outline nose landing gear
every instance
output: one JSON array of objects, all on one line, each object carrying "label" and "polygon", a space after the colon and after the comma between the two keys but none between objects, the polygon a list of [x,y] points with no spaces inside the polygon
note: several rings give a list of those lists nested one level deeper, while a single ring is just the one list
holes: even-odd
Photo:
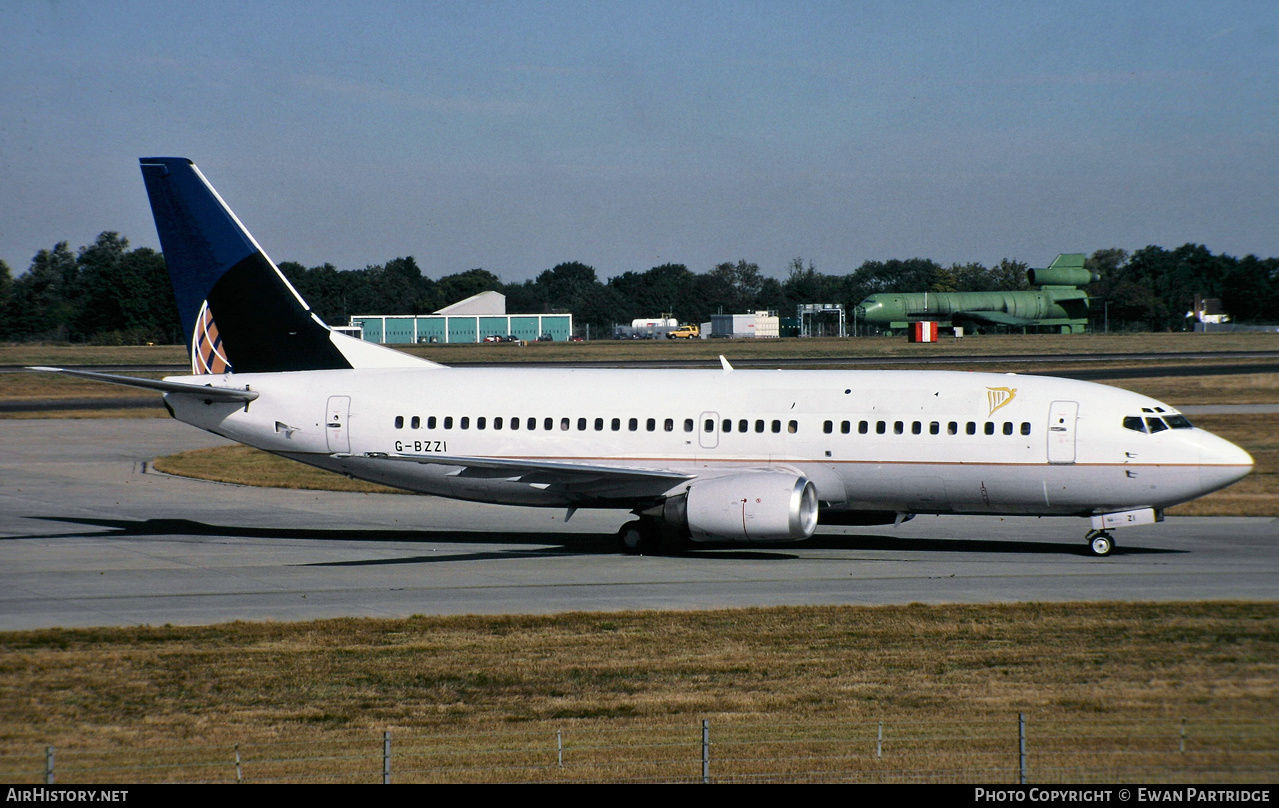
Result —
[{"label": "nose landing gear", "polygon": [[1103,530],[1090,530],[1085,537],[1086,542],[1088,543],[1090,552],[1095,556],[1102,557],[1109,555],[1114,547],[1114,541],[1110,534]]}]

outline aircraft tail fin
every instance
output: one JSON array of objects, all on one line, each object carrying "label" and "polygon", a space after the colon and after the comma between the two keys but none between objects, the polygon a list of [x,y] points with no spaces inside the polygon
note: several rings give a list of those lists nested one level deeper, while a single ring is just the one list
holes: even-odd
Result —
[{"label": "aircraft tail fin", "polygon": [[142,172],[191,357],[193,374],[295,371],[377,366],[417,366],[435,364],[335,333],[313,312],[192,162],[185,158],[140,158]]}]

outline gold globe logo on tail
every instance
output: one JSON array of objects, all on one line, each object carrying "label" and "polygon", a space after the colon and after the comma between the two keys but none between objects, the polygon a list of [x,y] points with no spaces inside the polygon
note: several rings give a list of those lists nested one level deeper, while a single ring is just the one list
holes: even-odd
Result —
[{"label": "gold globe logo on tail", "polygon": [[205,300],[198,315],[193,336],[192,371],[194,375],[220,374],[231,372],[231,365],[224,354],[220,335],[207,302]]},{"label": "gold globe logo on tail", "polygon": [[1013,401],[1016,395],[1017,390],[1015,388],[1001,387],[988,387],[987,390],[989,409],[988,417],[992,416],[994,412],[1005,406]]}]

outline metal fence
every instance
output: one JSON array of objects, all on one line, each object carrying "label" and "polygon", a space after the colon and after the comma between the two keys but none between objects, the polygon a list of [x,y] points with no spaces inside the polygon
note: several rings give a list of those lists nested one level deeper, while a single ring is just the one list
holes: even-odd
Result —
[{"label": "metal fence", "polygon": [[0,781],[9,783],[96,784],[170,782],[323,783],[638,782],[738,783],[749,782],[973,783],[1271,783],[1279,781],[1279,727],[1269,719],[1223,724],[1206,721],[1035,720],[1034,715],[1011,716],[1005,721],[795,723],[725,717],[695,722],[640,721],[516,725],[497,731],[438,730],[332,731],[230,744],[82,749],[52,747],[0,754]]}]

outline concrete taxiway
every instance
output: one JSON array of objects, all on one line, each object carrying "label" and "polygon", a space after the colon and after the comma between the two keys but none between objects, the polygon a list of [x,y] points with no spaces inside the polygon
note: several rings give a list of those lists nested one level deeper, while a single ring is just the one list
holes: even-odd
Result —
[{"label": "concrete taxiway", "polygon": [[294,620],[348,616],[481,613],[550,613],[574,610],[689,609],[789,604],[856,604],[1102,600],[1274,599],[1279,596],[1279,520],[1267,518],[1172,518],[1161,524],[1115,531],[1118,547],[1108,559],[1088,557],[1082,540],[1088,524],[1080,519],[921,517],[898,527],[825,528],[805,543],[746,549],[718,549],[671,557],[627,557],[617,552],[613,534],[627,514],[581,510],[565,525],[563,512],[462,503],[429,497],[257,489],[169,477],[148,470],[152,457],[226,442],[170,420],[0,420],[0,630],[140,624],[206,624],[232,620]]}]

